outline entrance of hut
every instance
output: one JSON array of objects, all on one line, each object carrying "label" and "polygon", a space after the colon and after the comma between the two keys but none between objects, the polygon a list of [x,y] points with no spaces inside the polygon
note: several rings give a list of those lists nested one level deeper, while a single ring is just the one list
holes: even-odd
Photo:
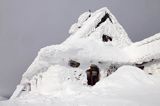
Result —
[{"label": "entrance of hut", "polygon": [[99,68],[95,65],[93,64],[89,67],[91,68],[86,71],[87,75],[87,81],[88,85],[91,85],[92,86],[96,84],[99,80]]}]

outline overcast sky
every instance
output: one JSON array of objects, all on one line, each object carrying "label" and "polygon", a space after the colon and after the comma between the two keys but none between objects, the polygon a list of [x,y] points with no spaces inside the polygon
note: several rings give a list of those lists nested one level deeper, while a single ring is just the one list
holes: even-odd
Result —
[{"label": "overcast sky", "polygon": [[90,10],[94,11],[102,7],[107,6],[110,10],[116,17],[123,26],[129,35],[132,41],[138,41],[155,34],[160,32],[160,0],[0,0],[0,95],[8,97],[12,94],[17,85],[20,81],[22,75],[35,58],[40,48],[50,45],[60,43],[63,41],[69,36],[68,31],[71,25],[76,22],[79,15],[86,11]]}]

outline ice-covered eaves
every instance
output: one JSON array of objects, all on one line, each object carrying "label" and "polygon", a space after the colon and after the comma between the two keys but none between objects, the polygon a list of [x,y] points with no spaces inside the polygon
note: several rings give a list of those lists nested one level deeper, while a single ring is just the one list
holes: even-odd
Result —
[{"label": "ice-covered eaves", "polygon": [[78,21],[78,22],[72,25],[69,30],[69,34],[71,34],[71,35],[75,33],[78,29],[82,27],[83,23],[88,20],[88,18],[92,17],[91,16],[91,12],[87,11],[89,12],[84,12],[83,14],[79,16]]},{"label": "ice-covered eaves", "polygon": [[137,47],[142,46],[143,46],[143,45],[151,43],[157,40],[160,40],[160,33],[158,33],[154,35],[141,41],[137,42],[134,43],[133,46],[139,46]]},{"label": "ice-covered eaves", "polygon": [[125,50],[127,54],[128,54],[132,61],[132,62],[140,64],[144,62],[148,62],[152,60],[153,59],[159,59],[160,57],[160,34],[157,34],[153,36],[145,39],[141,41],[135,43],[130,46],[126,47]]},{"label": "ice-covered eaves", "polygon": [[64,42],[72,42],[70,41],[75,40],[83,37],[87,37],[91,32],[95,30],[95,27],[103,16],[104,16],[105,12],[100,12],[96,14],[94,14],[90,17],[91,18],[87,20],[89,21],[84,22],[82,27],[81,25],[81,27],[78,31],[74,33],[75,34],[71,36]]},{"label": "ice-covered eaves", "polygon": [[[93,39],[81,39],[77,41],[75,41],[75,42],[71,48],[73,49],[69,51],[76,51],[76,53],[73,53],[74,54],[76,54],[72,56],[75,58],[83,59],[82,58],[90,60],[94,60],[94,59],[98,61],[106,61],[119,62],[123,62],[128,63],[129,61],[127,56],[123,50],[119,48],[107,45],[106,46],[103,42],[99,42]],[[72,53],[69,53],[71,54],[72,54]]]},{"label": "ice-covered eaves", "polygon": [[65,65],[68,63],[69,59],[74,59],[78,60],[82,63],[84,63],[87,61],[99,61],[115,63],[130,63],[130,61],[127,54],[121,49],[116,47],[110,46],[106,46],[103,42],[99,42],[93,39],[87,39],[83,38],[75,41],[70,44],[62,45],[64,44],[53,46],[47,47],[41,50],[38,55],[34,62],[32,64],[24,74],[23,77],[24,78],[30,79],[31,78],[38,73],[46,71],[50,65],[61,64],[61,65]]},{"label": "ice-covered eaves", "polygon": [[[72,35],[63,43],[73,42],[71,41],[76,40],[80,38],[85,38],[91,36],[93,32],[94,33],[98,31],[96,30],[99,29],[103,30],[102,32],[103,33],[109,33],[112,38],[112,36],[116,37],[113,39],[116,40],[117,38],[120,43],[116,46],[122,47],[120,48],[130,45],[132,43],[127,34],[123,28],[118,22],[117,20],[111,12],[105,7],[105,8],[100,9],[92,13],[88,12],[83,13],[79,18],[79,21],[71,26],[69,33]],[[102,29],[106,29],[104,30]]]},{"label": "ice-covered eaves", "polygon": [[78,23],[77,23],[80,28],[84,22],[88,20],[91,16],[91,12],[87,11],[89,12],[84,12],[83,14],[79,16],[78,21]]}]

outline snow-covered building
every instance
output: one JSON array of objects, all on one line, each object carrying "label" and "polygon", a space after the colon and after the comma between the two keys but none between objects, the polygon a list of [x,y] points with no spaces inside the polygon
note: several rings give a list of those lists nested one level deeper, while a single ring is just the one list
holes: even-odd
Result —
[{"label": "snow-covered building", "polygon": [[[128,35],[123,28],[118,22],[111,12],[106,8],[101,9],[94,12],[85,12],[78,18],[78,22],[72,25],[69,31],[70,36],[67,40],[62,43],[58,45],[54,45],[46,47],[41,49],[36,58],[25,73],[23,74],[21,82],[18,86],[11,98],[20,97],[18,96],[24,95],[29,92],[38,92],[44,94],[54,94],[59,90],[65,88],[67,82],[68,83],[78,84],[84,86],[90,85],[87,78],[89,77],[86,71],[89,69],[92,71],[93,66],[97,67],[96,71],[99,73],[96,77],[98,77],[97,81],[105,78],[115,71],[120,67],[124,65],[129,65],[136,66],[142,69],[147,73],[152,74],[160,73],[160,50],[159,52],[160,46],[160,34],[155,35],[142,41],[137,42],[133,43],[128,36]],[[89,76],[94,74],[93,71]]]},{"label": "snow-covered building", "polygon": [[150,74],[156,74],[160,73],[160,50],[159,52],[160,46],[159,48],[160,42],[160,33],[155,35],[151,37],[150,37],[138,42],[136,42],[129,46],[125,48],[127,50],[125,50],[129,56],[130,60],[131,58],[132,63],[136,64],[138,66],[142,66],[144,67],[144,71]]}]

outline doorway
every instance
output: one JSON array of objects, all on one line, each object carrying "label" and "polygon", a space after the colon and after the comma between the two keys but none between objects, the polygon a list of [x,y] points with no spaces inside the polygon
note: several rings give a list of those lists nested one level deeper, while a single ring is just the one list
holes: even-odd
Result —
[{"label": "doorway", "polygon": [[91,68],[86,71],[87,77],[87,81],[88,85],[91,85],[92,86],[96,84],[99,80],[99,68],[95,65],[93,64],[89,67]]}]

